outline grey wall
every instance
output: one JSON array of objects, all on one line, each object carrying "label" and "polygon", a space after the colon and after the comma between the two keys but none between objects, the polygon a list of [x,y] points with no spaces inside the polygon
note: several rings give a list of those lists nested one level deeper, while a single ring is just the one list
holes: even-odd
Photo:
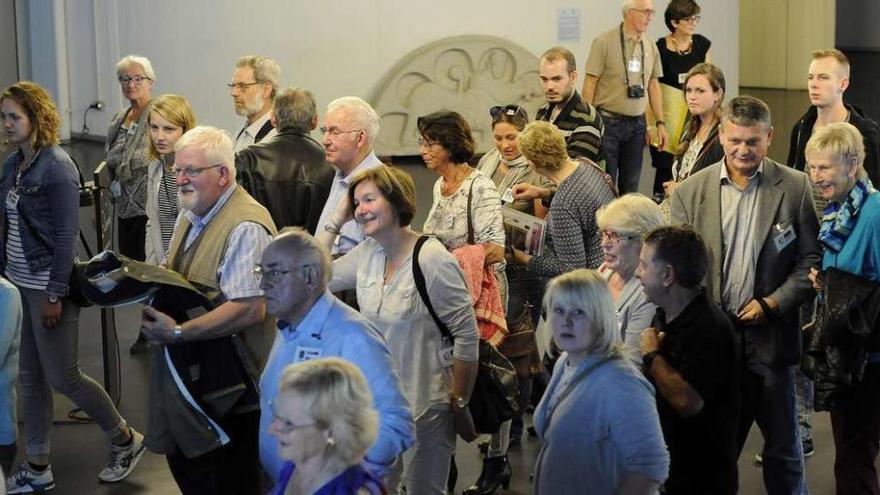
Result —
[{"label": "grey wall", "polygon": [[19,80],[16,32],[15,0],[0,0],[0,88],[5,87]]},{"label": "grey wall", "polygon": [[847,50],[880,51],[880,30],[877,25],[877,19],[880,19],[880,3],[876,0],[838,0],[836,4],[836,47]]}]

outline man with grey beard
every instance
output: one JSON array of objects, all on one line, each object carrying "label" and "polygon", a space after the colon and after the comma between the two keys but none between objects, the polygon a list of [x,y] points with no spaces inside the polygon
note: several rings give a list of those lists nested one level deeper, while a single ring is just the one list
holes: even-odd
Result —
[{"label": "man with grey beard", "polygon": [[247,147],[264,139],[274,136],[276,132],[271,121],[271,109],[279,83],[281,70],[277,62],[268,57],[255,55],[247,55],[238,59],[232,80],[228,85],[233,100],[236,114],[246,117],[246,121],[242,125],[233,135],[234,149],[236,153]]}]

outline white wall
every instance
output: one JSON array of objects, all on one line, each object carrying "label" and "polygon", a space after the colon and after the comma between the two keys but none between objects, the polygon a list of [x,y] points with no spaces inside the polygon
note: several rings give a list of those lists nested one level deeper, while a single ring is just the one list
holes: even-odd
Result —
[{"label": "white wall", "polygon": [[[146,2],[103,0],[66,0],[72,130],[77,131],[82,127],[82,111],[97,98],[108,104],[103,112],[90,112],[89,123],[93,134],[103,134],[113,113],[124,105],[115,80],[115,62],[125,54],[134,53],[150,57],[157,75],[153,95],[174,91],[189,98],[200,122],[234,130],[241,120],[234,114],[225,84],[230,80],[236,57],[251,53],[269,55],[281,63],[283,84],[309,88],[315,93],[320,110],[335,97],[349,95],[367,96],[384,73],[411,50],[437,39],[462,34],[484,34],[506,37],[538,55],[556,43],[556,11],[563,7],[580,7],[582,15],[580,42],[562,44],[575,52],[580,68],[585,63],[592,37],[620,22],[620,3],[615,0],[549,0],[541,3],[530,0],[496,0],[428,2],[424,0],[338,0],[331,2],[260,0],[245,2],[226,0],[153,0]],[[702,23],[698,29],[713,41],[713,60],[725,70],[732,95],[738,86],[738,3],[727,0],[702,0]],[[668,33],[661,16],[667,1],[657,0],[655,7],[659,11],[648,34],[655,37]],[[34,70],[50,61],[32,56]]]}]

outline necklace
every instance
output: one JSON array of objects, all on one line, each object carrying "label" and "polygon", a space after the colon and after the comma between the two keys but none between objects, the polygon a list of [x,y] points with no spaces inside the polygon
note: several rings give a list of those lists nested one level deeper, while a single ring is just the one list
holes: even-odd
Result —
[{"label": "necklace", "polygon": [[690,54],[693,49],[693,39],[691,36],[688,40],[687,46],[683,49],[680,49],[674,35],[670,35],[668,39],[671,43],[674,51],[680,55],[685,55]]},{"label": "necklace", "polygon": [[470,166],[465,165],[462,173],[461,173],[451,181],[447,181],[444,177],[443,183],[441,185],[441,193],[445,196],[451,195],[458,189],[461,184],[470,174],[472,169],[471,170]]}]

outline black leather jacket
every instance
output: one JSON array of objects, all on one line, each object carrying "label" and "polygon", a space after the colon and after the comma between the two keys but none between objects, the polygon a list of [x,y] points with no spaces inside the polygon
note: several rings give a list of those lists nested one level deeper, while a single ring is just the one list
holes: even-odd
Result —
[{"label": "black leather jacket", "polygon": [[325,160],[324,147],[307,134],[288,128],[279,130],[276,136],[252,145],[238,152],[236,158],[237,179],[239,184],[269,211],[277,227],[294,226],[302,227],[314,234],[323,208],[328,196],[335,171]]},{"label": "black leather jacket", "polygon": [[802,366],[804,373],[814,381],[814,405],[816,411],[828,410],[837,405],[840,398],[854,384],[862,379],[865,368],[873,354],[880,352],[880,283],[836,269],[831,268],[823,272],[824,294],[817,301],[816,319],[804,329],[804,355]]}]

